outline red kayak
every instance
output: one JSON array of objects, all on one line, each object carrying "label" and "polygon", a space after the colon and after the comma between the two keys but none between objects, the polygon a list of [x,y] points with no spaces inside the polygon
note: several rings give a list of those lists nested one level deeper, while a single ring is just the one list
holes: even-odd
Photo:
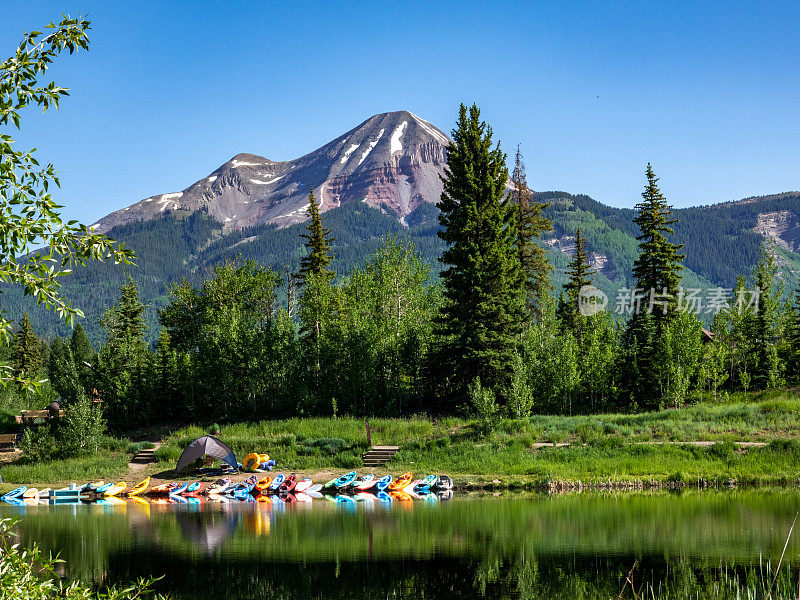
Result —
[{"label": "red kayak", "polygon": [[289,493],[293,492],[297,484],[298,479],[296,474],[290,474],[279,487],[279,493]]}]

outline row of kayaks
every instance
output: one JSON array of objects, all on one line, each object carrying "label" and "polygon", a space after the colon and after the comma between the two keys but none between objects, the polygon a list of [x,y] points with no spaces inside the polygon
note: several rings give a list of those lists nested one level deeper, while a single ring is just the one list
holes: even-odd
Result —
[{"label": "row of kayaks", "polygon": [[222,478],[207,486],[201,481],[168,483],[153,487],[145,493],[150,496],[172,497],[225,496],[240,500],[278,495],[302,493],[312,498],[333,494],[338,495],[349,492],[407,492],[419,495],[437,491],[450,490],[453,484],[452,479],[445,475],[432,475],[422,479],[414,479],[412,473],[406,473],[396,478],[390,475],[379,478],[372,474],[359,477],[355,470],[324,483],[315,483],[309,478],[297,474],[269,476],[262,477],[252,476],[243,481],[234,482],[228,477]]},{"label": "row of kayaks", "polygon": [[448,475],[430,475],[421,479],[415,479],[410,471],[396,478],[391,475],[380,477],[369,474],[360,477],[354,470],[322,484],[313,482],[310,478],[295,474],[258,477],[254,475],[243,481],[234,482],[227,476],[207,485],[201,481],[164,483],[148,489],[150,477],[128,489],[126,482],[108,483],[101,481],[54,490],[48,488],[40,489],[21,486],[2,496],[0,500],[13,504],[85,500],[90,499],[108,499],[121,496],[134,497],[141,495],[173,499],[206,497],[210,499],[265,500],[271,496],[302,495],[311,499],[326,496],[334,496],[344,502],[348,495],[371,494],[379,496],[383,494],[404,494],[411,499],[424,497],[429,494],[452,490],[453,480]]},{"label": "row of kayaks", "polygon": [[21,486],[1,496],[0,501],[12,504],[40,502],[47,501],[51,502],[98,498],[111,498],[121,496],[137,496],[146,490],[151,478],[147,478],[135,486],[128,488],[127,483],[123,481],[117,483],[100,481],[87,483],[80,485],[72,484],[68,487],[57,489],[46,488],[40,489],[33,487]]}]

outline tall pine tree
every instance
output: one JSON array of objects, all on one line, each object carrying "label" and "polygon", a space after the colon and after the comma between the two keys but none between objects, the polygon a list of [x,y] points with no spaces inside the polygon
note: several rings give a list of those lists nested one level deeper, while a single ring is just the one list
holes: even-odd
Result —
[{"label": "tall pine tree", "polygon": [[545,250],[536,243],[543,233],[552,230],[552,223],[543,213],[551,204],[533,201],[533,195],[527,183],[525,166],[519,146],[516,151],[514,167],[511,178],[513,188],[512,193],[512,200],[516,206],[517,218],[517,251],[526,287],[526,308],[529,315],[539,322],[552,289],[550,277],[552,267],[547,258]]},{"label": "tall pine tree", "polygon": [[445,302],[435,325],[440,344],[436,354],[435,366],[446,393],[462,396],[475,379],[502,397],[511,382],[514,360],[524,317],[525,284],[517,250],[516,208],[507,196],[506,185],[508,178],[505,156],[498,145],[492,149],[492,130],[480,118],[480,110],[474,105],[468,110],[462,103],[456,128],[452,132],[453,142],[448,149],[448,164],[445,169],[444,186],[438,207],[441,230],[438,235],[448,245],[440,260],[446,266],[442,272]]},{"label": "tall pine tree", "polygon": [[307,226],[308,233],[299,235],[306,240],[305,244],[308,254],[302,258],[297,278],[299,285],[305,284],[306,277],[310,274],[332,280],[335,274],[328,268],[333,259],[331,244],[336,238],[330,238],[331,230],[323,226],[318,204],[312,188],[309,194],[309,205],[307,215],[309,219]]},{"label": "tall pine tree", "polygon": [[[638,237],[640,254],[634,263],[633,272],[636,285],[646,297],[643,303],[648,309],[652,308],[655,322],[659,331],[664,324],[671,320],[676,310],[680,281],[681,261],[686,257],[678,252],[684,246],[671,243],[667,236],[674,233],[670,226],[679,220],[672,218],[672,210],[657,184],[658,180],[648,162],[646,170],[647,184],[642,195],[643,201],[634,207],[638,212],[633,222],[639,226],[641,232]],[[650,302],[652,293],[654,302]]]},{"label": "tall pine tree", "polygon": [[776,286],[777,268],[775,262],[775,249],[771,242],[769,245],[762,245],[759,261],[756,267],[754,275],[755,284],[759,295],[757,308],[755,312],[753,324],[753,341],[755,353],[755,368],[753,374],[753,382],[760,390],[774,387],[778,384],[780,376],[780,363],[776,347],[776,343],[781,335],[780,308],[780,299],[783,291],[781,286]]},{"label": "tall pine tree", "polygon": [[574,333],[580,344],[583,332],[584,320],[579,308],[579,298],[580,290],[585,286],[591,285],[592,281],[591,277],[595,272],[589,264],[589,256],[586,246],[586,242],[579,227],[576,232],[576,248],[574,256],[568,267],[567,274],[568,280],[564,287],[556,313],[562,329]]},{"label": "tall pine tree", "polygon": [[676,315],[683,255],[678,253],[682,246],[671,243],[667,236],[674,233],[670,226],[678,221],[672,218],[672,210],[657,184],[657,179],[649,162],[646,169],[647,184],[642,195],[642,201],[636,205],[637,214],[634,220],[641,232],[638,237],[640,254],[634,263],[633,273],[636,284],[642,296],[641,303],[635,302],[635,311],[628,323],[623,339],[624,352],[621,357],[620,370],[633,405],[654,408],[662,405],[665,399],[666,357],[665,334],[667,328]]},{"label": "tall pine tree", "polygon": [[15,376],[21,379],[36,378],[42,368],[42,343],[38,337],[26,313],[24,313],[18,329],[14,335],[12,342],[12,353],[11,358]]}]

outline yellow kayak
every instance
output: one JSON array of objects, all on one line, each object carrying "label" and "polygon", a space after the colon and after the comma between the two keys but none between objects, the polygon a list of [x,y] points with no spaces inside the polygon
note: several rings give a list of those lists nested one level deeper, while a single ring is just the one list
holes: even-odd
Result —
[{"label": "yellow kayak", "polygon": [[36,488],[28,488],[23,494],[22,498],[25,499],[31,499],[38,500],[39,492],[40,491]]},{"label": "yellow kayak", "polygon": [[104,497],[111,497],[115,496],[127,488],[127,482],[121,481],[110,488],[104,493]]},{"label": "yellow kayak", "polygon": [[127,496],[132,497],[137,495],[145,491],[149,485],[150,479],[149,477],[132,487],[127,493]]}]

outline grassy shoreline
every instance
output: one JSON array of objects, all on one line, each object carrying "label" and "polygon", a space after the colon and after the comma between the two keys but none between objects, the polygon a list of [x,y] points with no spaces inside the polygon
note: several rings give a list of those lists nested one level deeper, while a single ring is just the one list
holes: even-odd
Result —
[{"label": "grassy shoreline", "polygon": [[[352,469],[379,473],[450,473],[459,489],[522,489],[548,491],[698,486],[800,486],[800,394],[786,390],[747,396],[737,395],[725,403],[705,401],[689,407],[637,414],[609,414],[586,416],[536,416],[522,420],[499,420],[488,428],[474,420],[451,417],[443,418],[369,419],[373,444],[399,445],[400,450],[386,468],[364,469],[360,456],[367,448],[364,420],[357,418],[314,418],[277,420],[223,425],[216,435],[231,446],[241,460],[249,452],[269,453],[277,462],[276,471],[305,473],[317,480]],[[41,464],[10,463],[0,469],[5,484],[57,485],[80,480],[138,480],[155,473],[159,479],[181,479],[170,472],[182,450],[193,439],[217,428],[189,425],[164,436],[156,453],[157,462],[133,473],[128,471],[128,454],[116,449],[86,457]]]}]

